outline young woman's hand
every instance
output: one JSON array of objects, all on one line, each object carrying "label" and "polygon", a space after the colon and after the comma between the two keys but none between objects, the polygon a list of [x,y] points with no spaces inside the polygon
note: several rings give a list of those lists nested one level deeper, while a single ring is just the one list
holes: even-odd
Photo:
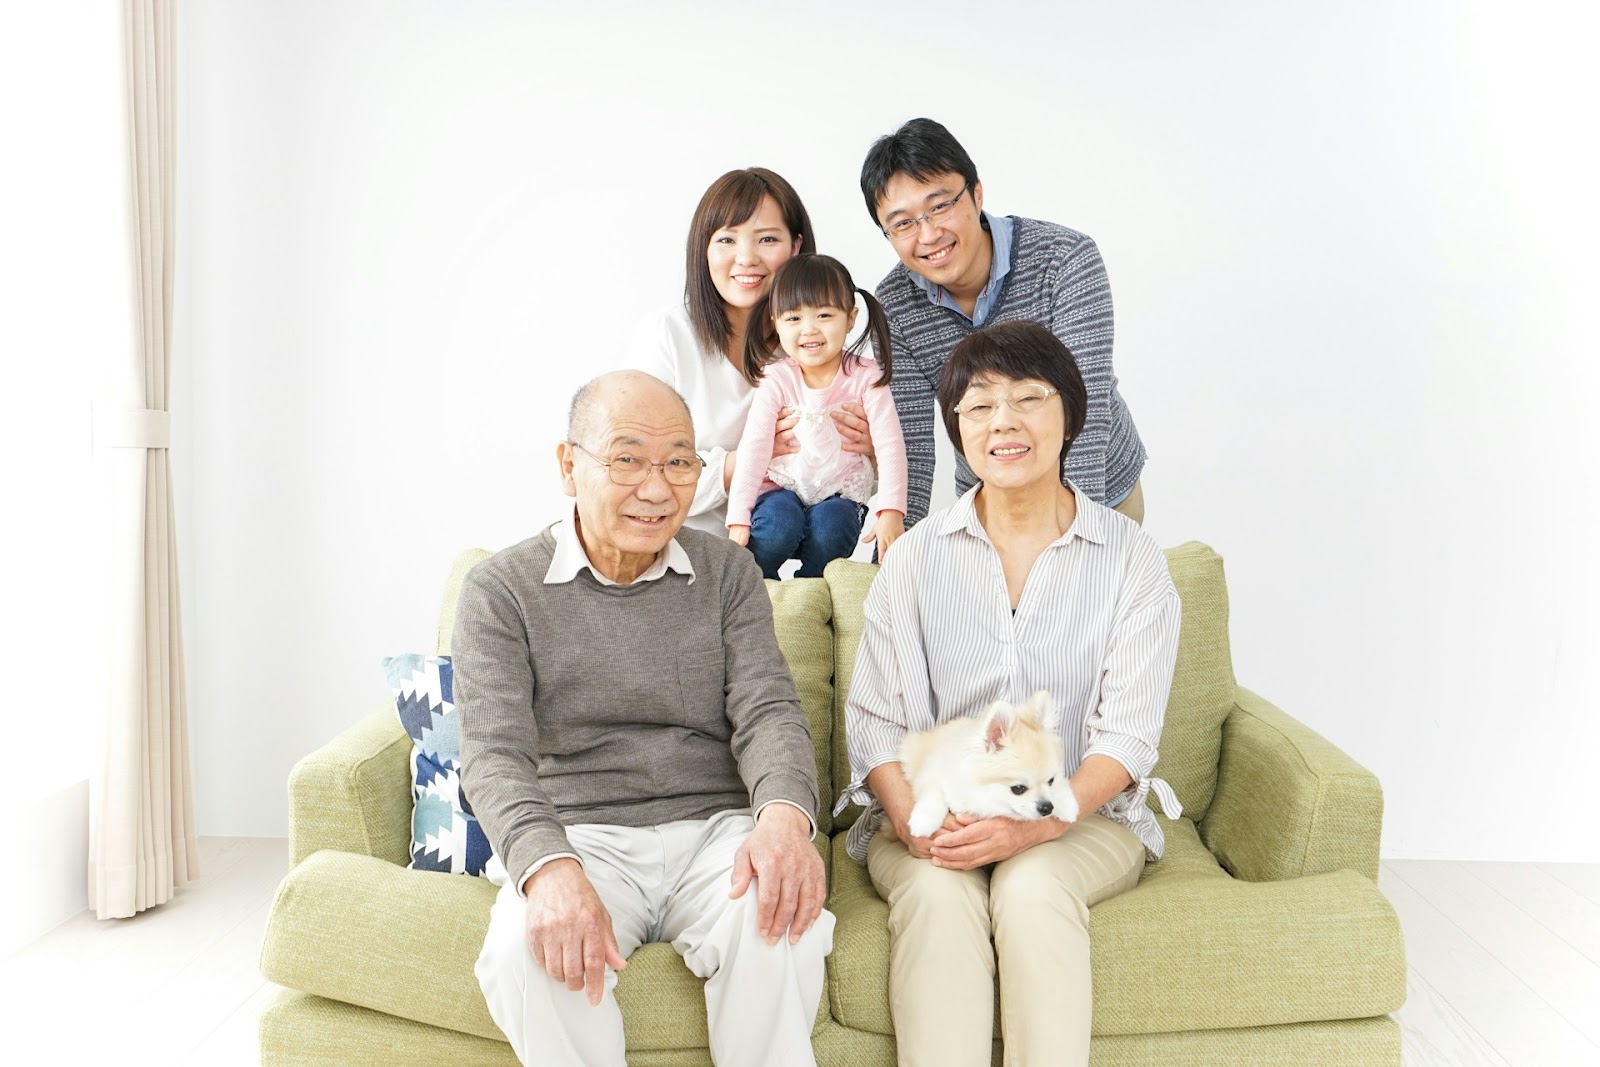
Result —
[{"label": "young woman's hand", "polygon": [[885,559],[890,547],[904,532],[904,513],[894,510],[884,510],[877,513],[876,522],[865,530],[860,539],[862,543],[870,543],[876,541],[878,559],[880,563]]},{"label": "young woman's hand", "polygon": [[742,546],[748,547],[749,534],[750,528],[748,525],[730,525],[728,528],[729,539]]},{"label": "young woman's hand", "polygon": [[791,405],[781,409],[776,423],[772,454],[773,458],[798,452],[799,444],[797,436],[791,432],[800,420],[797,410]]},{"label": "young woman's hand", "polygon": [[858,402],[847,402],[830,412],[841,439],[841,445],[844,451],[867,456],[876,468],[876,458],[869,425],[864,406]]}]

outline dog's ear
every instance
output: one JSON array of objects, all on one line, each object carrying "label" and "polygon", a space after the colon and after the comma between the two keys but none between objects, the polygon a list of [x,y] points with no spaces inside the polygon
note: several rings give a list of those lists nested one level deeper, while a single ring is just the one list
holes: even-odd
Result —
[{"label": "dog's ear", "polygon": [[984,721],[984,733],[985,751],[990,752],[999,751],[1006,746],[1009,734],[1016,724],[1016,714],[1012,706],[1003,702],[997,702],[989,708]]},{"label": "dog's ear", "polygon": [[1059,724],[1059,714],[1048,691],[1040,689],[1032,695],[1025,706],[1025,714],[1045,733],[1052,734],[1056,732]]}]

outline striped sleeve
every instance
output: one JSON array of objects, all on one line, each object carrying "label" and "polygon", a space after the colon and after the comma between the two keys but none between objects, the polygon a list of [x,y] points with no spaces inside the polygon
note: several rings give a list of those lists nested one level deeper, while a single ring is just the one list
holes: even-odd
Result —
[{"label": "striped sleeve", "polygon": [[[937,370],[931,375],[906,342],[899,313],[892,310],[889,314],[894,373],[890,385],[898,416],[905,449],[907,498],[905,526],[908,530],[927,515],[935,469],[934,423],[937,406],[936,390]],[[878,297],[887,309],[895,298],[890,292],[892,276],[879,286]]]},{"label": "striped sleeve", "polygon": [[1158,758],[1158,747],[1175,666],[1182,606],[1160,551],[1147,536],[1132,542],[1126,593],[1114,619],[1102,663],[1099,703],[1086,716],[1088,747],[1083,756],[1104,755],[1116,759],[1127,770],[1135,786],[1148,778]]}]

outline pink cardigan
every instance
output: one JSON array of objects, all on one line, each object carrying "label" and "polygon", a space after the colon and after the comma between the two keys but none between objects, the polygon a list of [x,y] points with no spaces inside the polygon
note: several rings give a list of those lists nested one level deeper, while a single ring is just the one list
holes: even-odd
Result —
[{"label": "pink cardigan", "polygon": [[[734,475],[728,491],[727,524],[749,525],[751,510],[760,494],[780,487],[767,476],[778,413],[786,406],[798,406],[806,395],[802,368],[792,359],[787,358],[768,365],[756,391],[738,449]],[[861,402],[866,412],[876,458],[879,485],[871,506],[873,515],[882,510],[906,511],[907,471],[904,440],[889,387],[877,385],[882,370],[876,362],[864,358],[852,370],[843,364],[823,400],[829,410],[851,401]]]}]

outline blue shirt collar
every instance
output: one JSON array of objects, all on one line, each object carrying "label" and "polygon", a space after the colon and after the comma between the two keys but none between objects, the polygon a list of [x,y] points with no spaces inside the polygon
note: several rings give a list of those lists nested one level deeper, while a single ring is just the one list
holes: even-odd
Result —
[{"label": "blue shirt collar", "polygon": [[980,216],[982,225],[990,234],[993,246],[993,254],[988,282],[978,296],[973,315],[969,318],[942,286],[933,283],[914,271],[909,271],[912,282],[924,292],[935,306],[952,309],[977,327],[982,327],[997,302],[1003,279],[1009,273],[1014,222],[1010,216],[993,216],[983,211]]}]

